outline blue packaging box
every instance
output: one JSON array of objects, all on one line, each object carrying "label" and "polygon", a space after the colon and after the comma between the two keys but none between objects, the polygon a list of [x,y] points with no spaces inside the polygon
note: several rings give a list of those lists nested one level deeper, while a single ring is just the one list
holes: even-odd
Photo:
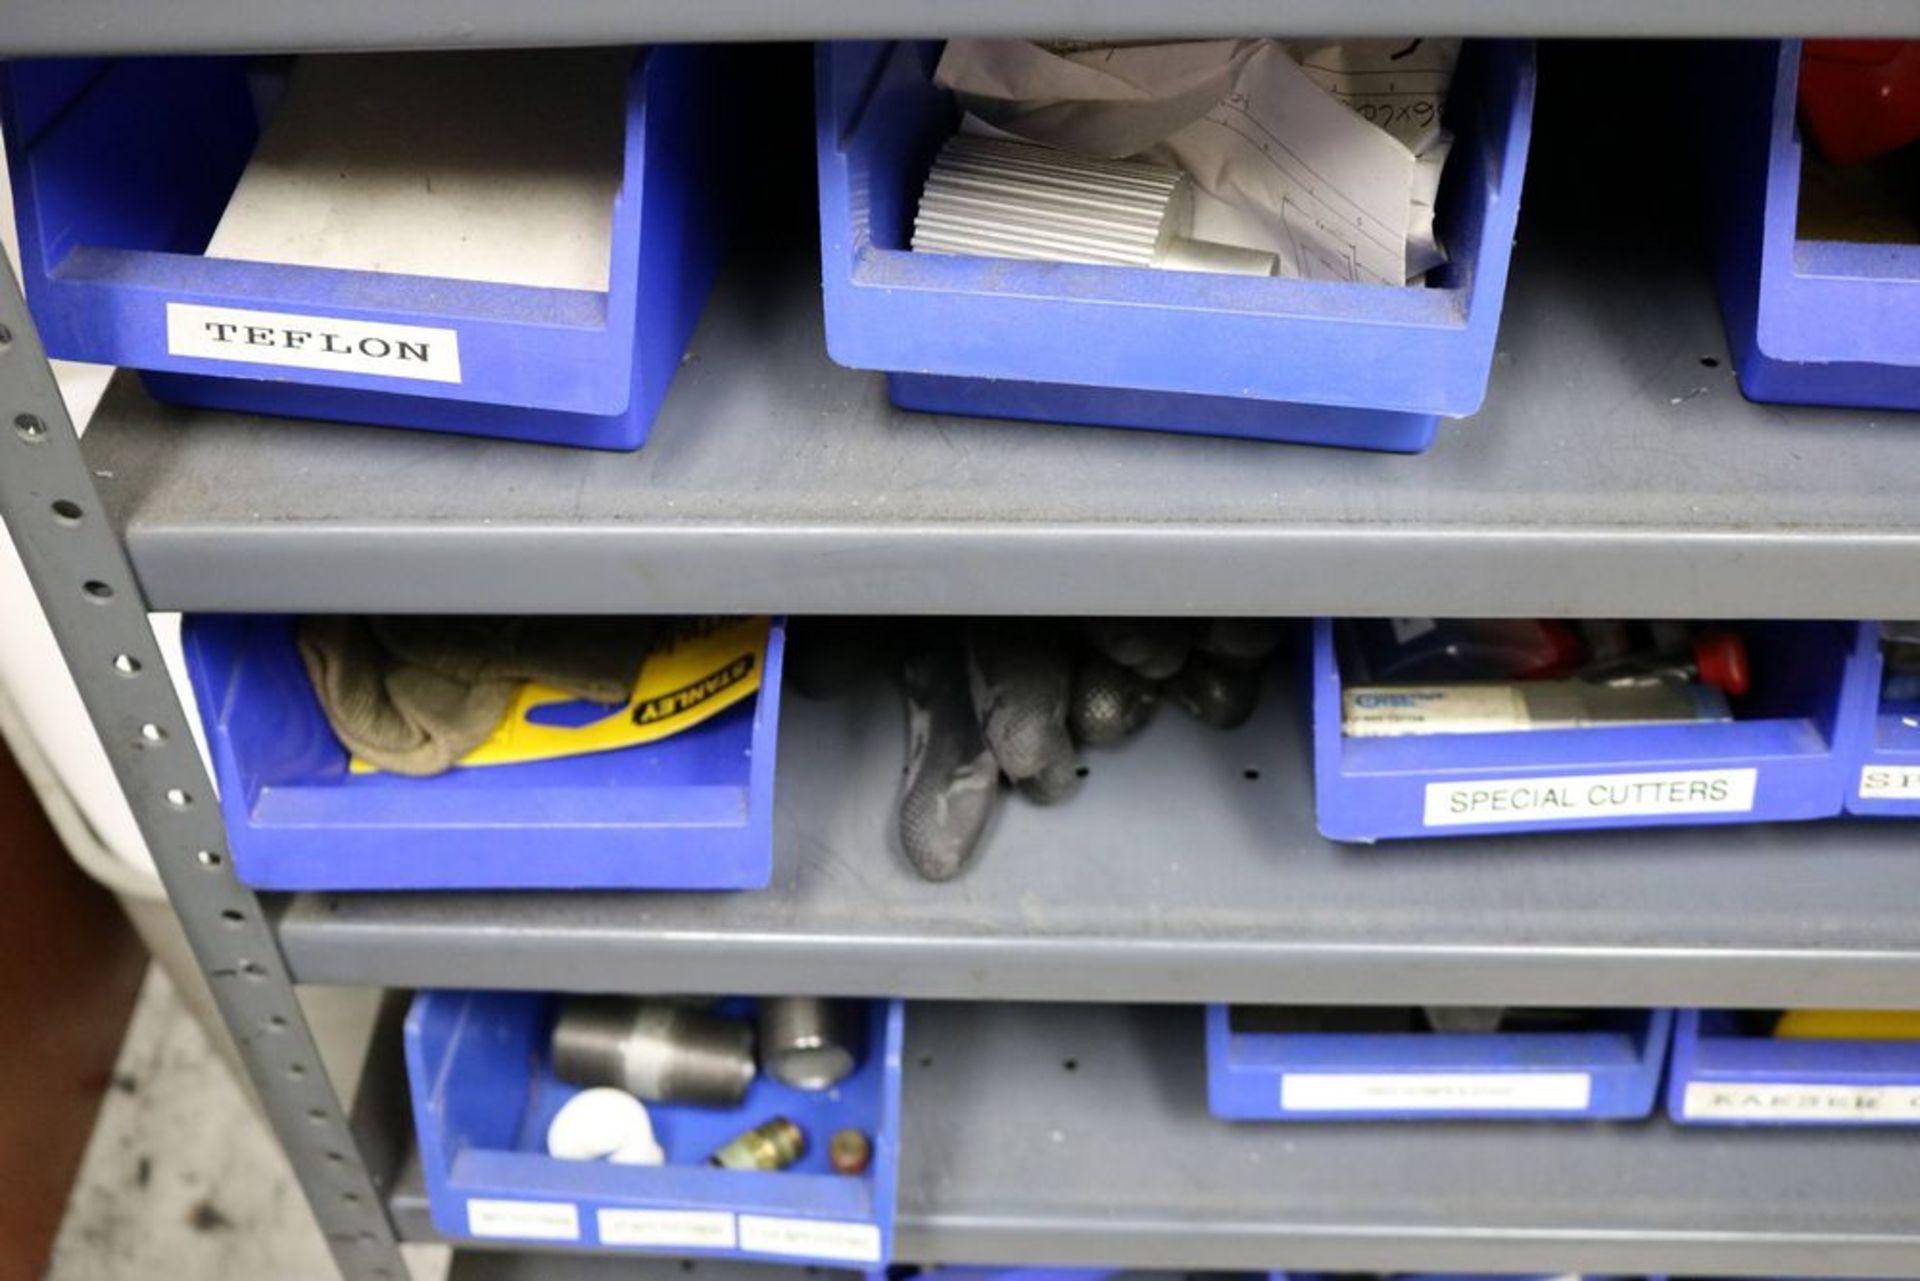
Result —
[{"label": "blue packaging box", "polygon": [[1342,730],[1342,674],[1333,619],[1314,623],[1311,663],[1315,788],[1319,831],[1330,839],[1353,842],[1595,828],[1756,822],[1829,817],[1841,812],[1841,752],[1836,748],[1846,664],[1853,640],[1840,624],[1821,622],[1750,624],[1742,628],[1752,668],[1752,691],[1735,702],[1731,722],[1368,738],[1347,737]]},{"label": "blue packaging box", "polygon": [[526,889],[737,889],[764,886],[771,878],[773,794],[785,626],[773,622],[759,693],[692,728],[656,742],[569,759],[455,770],[430,778],[350,773],[347,754],[327,723],[295,644],[296,619],[283,616],[201,615],[184,619],[182,636],[189,674],[205,730],[237,877],[254,888],[278,890]]},{"label": "blue packaging box", "polygon": [[[158,398],[210,408],[404,426],[612,449],[639,447],[665,394],[718,269],[727,207],[722,179],[734,160],[721,129],[729,117],[724,54],[704,46],[661,46],[636,52],[625,83],[623,177],[612,210],[612,253],[605,292],[205,257],[204,251],[256,144],[260,127],[249,58],[167,57],[20,61],[5,67],[0,103],[19,224],[24,286],[46,348],[55,357],[133,367]],[[240,348],[205,338],[256,332],[273,340]]]},{"label": "blue packaging box", "polygon": [[1484,399],[1512,247],[1534,99],[1534,56],[1530,43],[1488,41],[1466,47],[1447,111],[1456,138],[1439,200],[1438,227],[1452,259],[1421,289],[911,253],[911,221],[933,156],[959,122],[951,97],[932,83],[940,42],[824,42],[816,55],[817,137],[827,338],[831,357],[847,367],[888,371],[891,397],[902,408],[929,412],[1180,431],[1408,452],[1428,447],[1438,418],[1471,415]]},{"label": "blue packaging box", "polygon": [[1672,1026],[1672,1011],[1593,1011],[1591,1020],[1574,1030],[1475,1033],[1399,1032],[1274,1032],[1237,1026],[1234,1007],[1215,1004],[1206,1011],[1209,1104],[1214,1115],[1233,1120],[1638,1119],[1652,1112]]},{"label": "blue packaging box", "polygon": [[[577,1090],[554,1077],[547,1043],[560,1001],[545,994],[432,991],[416,994],[405,1027],[405,1047],[420,1153],[435,1228],[448,1239],[525,1242],[848,1267],[880,1267],[890,1259],[900,1142],[900,1060],[904,1013],[901,1001],[866,1002],[864,1051],[855,1072],[828,1092],[799,1091],[762,1074],[734,1110],[650,1104],[656,1138],[666,1151],[666,1165],[644,1166],[558,1160],[546,1155],[545,1134],[552,1117]],[[796,1166],[772,1172],[717,1169],[706,1165],[707,1156],[736,1135],[777,1115],[795,1120],[809,1136],[808,1152]],[[834,1173],[826,1162],[826,1136],[842,1128],[859,1128],[872,1140],[872,1163],[860,1176]]]}]

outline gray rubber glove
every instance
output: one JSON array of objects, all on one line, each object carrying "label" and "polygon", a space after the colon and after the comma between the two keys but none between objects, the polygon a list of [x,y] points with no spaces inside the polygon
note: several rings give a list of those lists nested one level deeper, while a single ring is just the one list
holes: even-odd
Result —
[{"label": "gray rubber glove", "polygon": [[967,627],[964,654],[918,635],[903,673],[911,728],[906,789],[900,806],[900,836],[909,861],[928,879],[949,880],[969,866],[998,801],[1002,774],[1035,804],[1059,804],[1074,795],[1085,776],[1076,747],[1116,744],[1148,723],[1164,689],[1202,722],[1228,729],[1244,723],[1256,708],[1266,663],[1282,635],[1282,624],[1263,620],[1099,619],[1076,625],[1040,620],[980,620]]},{"label": "gray rubber glove", "polygon": [[1215,618],[1204,621],[1193,647],[1228,663],[1240,665],[1259,665],[1267,661],[1278,648],[1284,636],[1284,624],[1279,620],[1243,618]]},{"label": "gray rubber glove", "polygon": [[1176,674],[1185,662],[1191,646],[1194,627],[1190,620],[1173,618],[1088,619],[1085,632],[1095,648],[1117,663],[1153,680],[1164,680]]},{"label": "gray rubber glove", "polygon": [[931,881],[947,881],[959,875],[969,864],[1000,800],[1000,769],[984,739],[971,701],[967,663],[957,649],[922,652],[908,657],[901,667],[908,719],[908,745],[905,786],[899,809],[899,832],[905,856],[920,875]]},{"label": "gray rubber glove", "polygon": [[1082,660],[1075,674],[1069,724],[1074,739],[1083,746],[1110,746],[1135,733],[1150,720],[1160,698],[1160,685],[1100,653],[1091,653]]},{"label": "gray rubber glove", "polygon": [[1066,631],[1048,622],[995,621],[978,623],[969,630],[969,671],[972,701],[985,740],[1003,772],[1017,784],[1035,784],[1027,790],[1032,800],[1056,804],[1078,788],[1077,756],[1067,721],[1072,688],[1073,660]]},{"label": "gray rubber glove", "polygon": [[1169,684],[1169,691],[1175,701],[1204,724],[1221,729],[1236,729],[1250,718],[1257,706],[1263,678],[1262,667],[1242,665],[1222,660],[1208,653],[1196,652],[1189,657],[1185,665]]}]

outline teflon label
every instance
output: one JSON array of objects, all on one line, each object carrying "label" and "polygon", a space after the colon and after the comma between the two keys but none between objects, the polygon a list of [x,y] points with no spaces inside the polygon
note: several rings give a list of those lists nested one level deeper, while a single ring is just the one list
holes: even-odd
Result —
[{"label": "teflon label", "polygon": [[169,302],[166,306],[167,343],[170,354],[248,364],[373,375],[404,379],[456,384],[462,381],[457,332],[452,329]]}]

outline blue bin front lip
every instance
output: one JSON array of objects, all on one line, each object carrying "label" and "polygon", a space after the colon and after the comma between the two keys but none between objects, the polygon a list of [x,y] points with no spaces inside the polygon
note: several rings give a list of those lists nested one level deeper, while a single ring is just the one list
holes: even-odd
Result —
[{"label": "blue bin front lip", "polygon": [[[1206,1024],[1210,1108],[1216,1115],[1235,1120],[1412,1120],[1441,1118],[1515,1120],[1643,1117],[1653,1109],[1673,1027],[1672,1010],[1623,1011],[1615,1028],[1573,1033],[1415,1034],[1269,1034],[1234,1032],[1231,1005],[1209,1005]],[[1288,1082],[1323,1086],[1322,1092],[1287,1100]]]},{"label": "blue bin front lip", "polygon": [[[119,364],[143,370],[271,383],[294,381],[315,387],[603,417],[624,413],[632,400],[634,309],[610,314],[610,294],[509,285],[80,247],[69,254],[36,292],[61,296],[67,304],[52,309],[45,327],[49,349],[71,358]],[[191,356],[171,351],[166,315],[175,304],[259,313],[312,332],[331,320],[453,331],[461,371],[456,382]]]},{"label": "blue bin front lip", "polygon": [[1068,301],[1093,309],[1122,309],[1188,321],[1223,313],[1283,320],[1309,319],[1341,325],[1463,330],[1467,323],[1467,296],[1463,289],[1406,287],[1277,277],[1263,278],[916,252],[863,245],[854,255],[851,279],[855,287],[889,291],[915,291],[955,299],[1011,299],[1025,302]]},{"label": "blue bin front lip", "polygon": [[[858,253],[846,278],[826,280],[828,355],[837,363],[853,369],[1197,395],[1460,418],[1477,413],[1486,399],[1495,325],[1469,320],[1460,291],[1281,280],[1258,281],[1154,272],[1151,287],[1176,283],[1181,291],[1221,288],[1214,307],[1125,294],[1115,283],[1136,283],[1141,271],[1080,265],[995,262],[1019,288],[1005,291],[971,282],[958,289],[942,283],[942,277],[979,277],[983,260],[867,248]],[[1410,363],[1398,372],[1384,364],[1357,381],[1338,368],[1275,360],[1274,353],[1311,345],[1334,347],[1354,344],[1394,346]],[[1167,351],[1204,349],[1207,360],[1164,363]],[[848,309],[871,311],[870,323],[850,324]],[[1375,299],[1392,318],[1363,315]],[[937,347],[925,344],[927,334],[942,335]],[[1063,345],[1062,334],[1084,337]]]},{"label": "blue bin front lip", "polygon": [[[1494,171],[1477,266],[1465,287],[1419,289],[1296,280],[1274,280],[917,254],[868,242],[849,153],[847,88],[834,84],[833,46],[823,44],[817,56],[816,120],[828,350],[835,362],[855,369],[1216,396],[1452,417],[1475,414],[1484,402],[1508,268],[1530,133],[1536,69],[1531,43],[1497,41],[1499,66],[1488,78],[1509,101],[1504,132],[1484,140]],[[1175,358],[1192,349],[1206,352],[1206,360]]]}]

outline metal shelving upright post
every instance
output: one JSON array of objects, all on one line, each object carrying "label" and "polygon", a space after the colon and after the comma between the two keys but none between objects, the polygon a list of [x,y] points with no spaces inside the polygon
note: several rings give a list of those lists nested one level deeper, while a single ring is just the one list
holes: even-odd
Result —
[{"label": "metal shelving upright post", "polygon": [[344,1276],[357,1281],[399,1281],[407,1275],[384,1203],[387,1189],[375,1178],[347,1110],[329,1081],[268,916],[258,897],[234,879],[217,802],[148,620],[148,607],[116,529],[110,524],[15,278],[0,270],[0,487],[0,511],[67,661],[88,711],[266,1113]]}]

